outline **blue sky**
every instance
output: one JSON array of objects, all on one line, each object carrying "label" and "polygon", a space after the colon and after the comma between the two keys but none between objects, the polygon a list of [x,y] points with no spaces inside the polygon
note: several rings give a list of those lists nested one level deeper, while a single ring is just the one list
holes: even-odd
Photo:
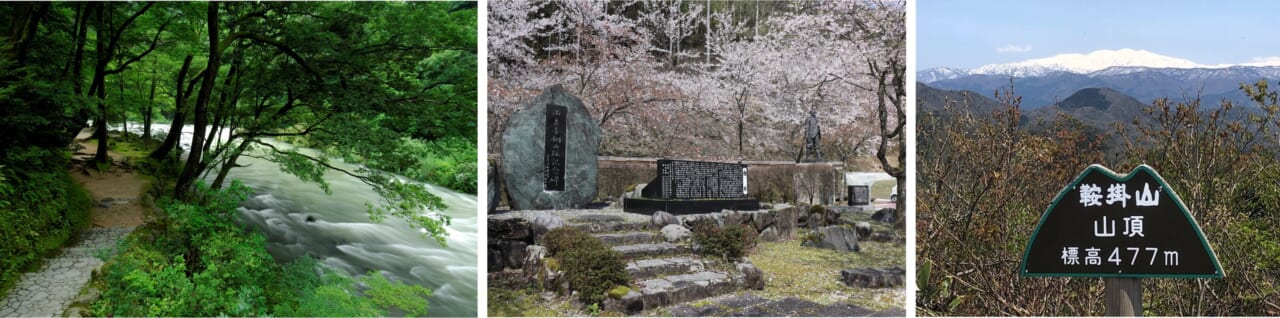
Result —
[{"label": "blue sky", "polygon": [[1067,53],[1086,53],[1102,49],[1140,49],[1204,64],[1236,64],[1250,62],[1257,58],[1280,57],[1280,1],[956,1],[922,0],[916,3],[916,56],[917,70],[943,66],[965,68],[974,68],[985,64],[1013,62]]}]

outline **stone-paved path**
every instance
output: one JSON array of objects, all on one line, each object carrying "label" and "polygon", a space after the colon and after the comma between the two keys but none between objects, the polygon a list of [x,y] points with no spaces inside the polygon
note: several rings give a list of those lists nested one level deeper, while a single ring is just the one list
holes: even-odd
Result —
[{"label": "stone-paved path", "polygon": [[0,317],[61,316],[65,308],[71,304],[83,286],[89,281],[92,271],[104,262],[94,256],[96,250],[113,248],[117,242],[133,230],[133,227],[94,227],[86,231],[81,242],[74,246],[63,249],[61,255],[50,259],[46,259],[40,271],[25,273],[5,298],[0,301]]}]

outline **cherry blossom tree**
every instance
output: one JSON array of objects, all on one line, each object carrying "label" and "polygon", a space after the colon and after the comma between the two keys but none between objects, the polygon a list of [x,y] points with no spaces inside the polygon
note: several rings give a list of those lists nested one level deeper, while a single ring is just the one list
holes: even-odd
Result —
[{"label": "cherry blossom tree", "polygon": [[[583,100],[602,128],[602,155],[657,156],[720,160],[790,160],[802,146],[800,131],[809,111],[816,111],[829,140],[823,143],[838,153],[836,160],[862,155],[864,142],[875,139],[873,117],[877,104],[877,78],[888,53],[902,50],[901,44],[893,48],[881,34],[904,21],[869,21],[902,12],[900,2],[887,4],[868,2],[788,2],[761,4],[724,3],[690,0],[655,0],[615,2],[499,0],[490,4],[490,136],[499,136],[508,115],[520,104],[551,85],[562,84]],[[490,138],[491,153],[499,154],[496,138]]]}]

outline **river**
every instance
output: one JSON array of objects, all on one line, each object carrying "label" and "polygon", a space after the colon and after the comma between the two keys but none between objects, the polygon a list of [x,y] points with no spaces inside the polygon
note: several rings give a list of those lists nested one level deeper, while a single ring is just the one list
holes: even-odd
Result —
[{"label": "river", "polygon": [[[352,275],[363,275],[372,270],[382,272],[391,278],[431,288],[434,294],[429,298],[429,316],[477,316],[477,223],[476,196],[425,183],[430,192],[442,198],[448,208],[437,212],[452,216],[451,225],[447,226],[447,246],[441,246],[399,218],[389,217],[379,224],[368,218],[365,202],[377,203],[382,199],[367,185],[353,177],[334,171],[327,172],[325,178],[332,190],[332,195],[327,195],[318,185],[304,182],[280,170],[277,164],[261,159],[241,157],[239,164],[249,166],[232,169],[227,180],[239,180],[255,191],[238,209],[240,223],[262,232],[268,238],[267,249],[278,261],[286,262],[308,254],[318,258],[322,263]],[[186,125],[181,142],[183,149],[189,149],[192,126]],[[357,167],[334,158],[332,164],[352,172]],[[140,132],[141,126],[130,123],[130,131]],[[168,126],[152,128],[162,133]]]}]

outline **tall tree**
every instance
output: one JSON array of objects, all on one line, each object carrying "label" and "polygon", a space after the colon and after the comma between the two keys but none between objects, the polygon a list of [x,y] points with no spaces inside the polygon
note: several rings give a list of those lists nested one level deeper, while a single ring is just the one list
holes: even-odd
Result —
[{"label": "tall tree", "polygon": [[209,41],[209,54],[206,69],[193,111],[194,119],[194,131],[191,146],[188,157],[181,174],[175,185],[175,193],[180,199],[186,196],[200,173],[199,168],[203,162],[203,154],[206,126],[208,122],[208,115],[206,111],[208,104],[217,76],[220,65],[223,46],[219,42],[218,2],[209,2],[207,12],[207,22]]},{"label": "tall tree", "polygon": [[95,125],[95,135],[98,139],[98,147],[94,158],[95,162],[103,163],[109,161],[107,154],[108,146],[107,125],[106,76],[122,72],[127,69],[129,65],[140,60],[150,53],[155,49],[168,22],[163,23],[157,28],[149,46],[142,52],[126,58],[114,68],[108,68],[112,60],[116,58],[121,45],[121,39],[132,24],[152,7],[155,3],[146,3],[139,9],[129,16],[118,26],[114,25],[115,4],[103,4],[95,11],[96,55],[93,78],[90,85],[89,94],[95,96],[98,113]]}]

